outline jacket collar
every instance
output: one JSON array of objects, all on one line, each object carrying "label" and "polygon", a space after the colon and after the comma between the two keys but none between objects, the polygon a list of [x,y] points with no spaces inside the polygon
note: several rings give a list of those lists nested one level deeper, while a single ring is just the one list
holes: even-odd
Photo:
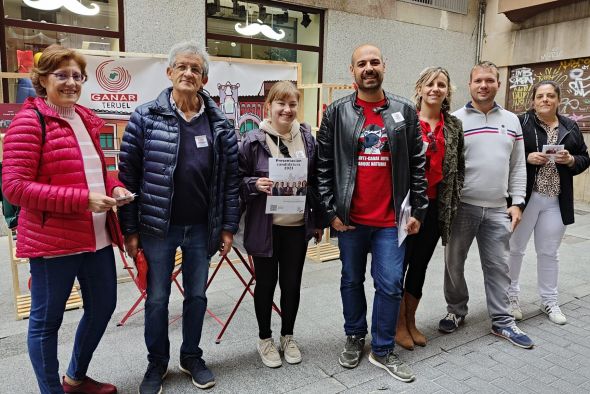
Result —
[{"label": "jacket collar", "polygon": [[[35,108],[45,117],[63,120],[55,110],[48,106],[43,97],[30,97],[25,100],[23,107],[25,109],[31,109]],[[85,107],[76,104],[74,108],[76,112],[80,117],[88,130],[90,131],[103,125],[104,121],[100,118],[91,110]]]},{"label": "jacket collar", "polygon": [[[177,116],[170,102],[170,97],[173,87],[168,87],[161,92],[153,103],[153,105],[149,109],[160,114],[168,116]],[[212,110],[212,107],[217,107],[215,103],[208,93],[203,90],[201,90],[196,93],[200,96],[205,107],[205,110],[209,116]]]},{"label": "jacket collar", "polygon": [[[472,101],[468,101],[466,105],[465,106],[466,109],[474,111],[480,113],[484,113],[480,111],[473,106]],[[498,110],[503,109],[498,103],[494,101],[494,104],[492,108],[489,112],[495,111]]]},{"label": "jacket collar", "polygon": [[[362,111],[362,108],[357,104],[358,92],[356,89],[352,95],[352,105],[354,109],[358,112]],[[390,101],[387,92],[383,91],[385,100],[385,104],[381,107],[380,107],[382,112],[383,111],[389,108],[390,104]]]}]

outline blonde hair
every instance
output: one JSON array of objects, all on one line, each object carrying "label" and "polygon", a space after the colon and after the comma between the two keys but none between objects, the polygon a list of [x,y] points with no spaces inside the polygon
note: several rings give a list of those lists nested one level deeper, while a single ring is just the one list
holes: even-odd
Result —
[{"label": "blonde hair", "polygon": [[271,88],[265,100],[264,108],[270,107],[271,103],[278,100],[283,100],[293,95],[299,103],[300,93],[297,89],[294,83],[290,81],[279,81],[274,84]]},{"label": "blonde hair", "polygon": [[416,81],[414,94],[413,99],[417,109],[421,111],[421,100],[422,102],[421,92],[422,88],[427,85],[435,79],[440,75],[444,75],[447,79],[448,90],[447,95],[444,99],[442,103],[441,111],[444,113],[448,113],[450,109],[451,104],[452,90],[450,76],[448,72],[445,68],[441,67],[432,66],[426,68],[421,72],[417,81]]}]

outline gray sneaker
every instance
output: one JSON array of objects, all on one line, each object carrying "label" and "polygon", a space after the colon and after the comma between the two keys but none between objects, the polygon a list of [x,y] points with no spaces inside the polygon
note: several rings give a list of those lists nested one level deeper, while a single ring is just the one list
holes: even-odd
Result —
[{"label": "gray sneaker", "polygon": [[259,339],[257,348],[262,360],[263,364],[271,368],[276,368],[281,366],[282,364],[281,358],[278,350],[272,338],[265,339]]},{"label": "gray sneaker", "polygon": [[412,382],[415,378],[414,374],[407,364],[403,363],[393,351],[391,351],[384,356],[379,356],[371,352],[369,358],[369,362],[387,371],[390,375],[399,380],[403,382]]},{"label": "gray sneaker", "polygon": [[280,349],[283,353],[286,362],[290,364],[296,364],[302,362],[302,356],[297,344],[292,335],[286,335],[280,337]]},{"label": "gray sneaker", "polygon": [[339,357],[339,364],[346,368],[353,368],[357,367],[362,356],[363,349],[365,344],[365,339],[364,337],[352,335],[353,336],[347,336],[347,338],[345,346]]}]

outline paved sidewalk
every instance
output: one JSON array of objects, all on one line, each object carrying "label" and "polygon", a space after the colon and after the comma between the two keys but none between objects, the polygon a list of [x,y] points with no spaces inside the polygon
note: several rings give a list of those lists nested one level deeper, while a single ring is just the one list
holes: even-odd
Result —
[{"label": "paved sidewalk", "polygon": [[[482,392],[487,393],[571,393],[590,392],[590,243],[590,211],[578,211],[575,224],[568,228],[561,250],[560,301],[569,323],[563,326],[554,325],[539,310],[536,289],[536,264],[531,242],[523,267],[522,299],[525,320],[518,325],[536,341],[536,347],[531,350],[520,349],[490,334],[490,324],[485,307],[483,279],[475,245],[471,251],[465,269],[471,294],[466,324],[453,334],[443,335],[436,330],[438,321],[445,313],[442,285],[443,271],[442,248],[437,249],[428,272],[423,300],[418,311],[418,323],[430,340],[426,347],[410,351],[400,350],[400,357],[411,365],[418,379],[410,384],[396,381],[364,359],[355,370],[346,370],[338,365],[337,358],[344,342],[342,310],[339,293],[340,263],[336,261],[321,264],[309,262],[305,266],[300,310],[294,334],[302,349],[304,360],[300,365],[288,365],[272,370],[263,366],[256,351],[257,331],[252,298],[247,296],[220,344],[213,343],[221,326],[208,315],[205,320],[202,343],[206,361],[216,375],[217,383],[210,393],[298,392],[327,394],[339,392],[354,393],[385,392],[450,393]],[[136,393],[147,364],[143,339],[143,313],[133,316],[123,328],[115,326],[138,295],[132,282],[118,285],[119,297],[117,309],[91,364],[89,375],[116,384],[120,393]],[[0,364],[3,374],[0,393],[38,393],[26,347],[27,320],[14,321],[6,236],[0,242]],[[210,309],[222,317],[227,316],[243,287],[230,269],[223,267],[208,293]],[[191,393],[199,391],[177,367],[182,329],[179,321],[170,325],[171,353],[170,372],[165,382],[164,393]],[[68,311],[65,315],[59,341],[60,371],[64,372],[68,362],[75,330],[82,311]],[[181,310],[181,299],[174,290],[170,305],[171,316],[178,316]],[[281,328],[279,318],[273,314],[273,328],[276,340]],[[368,273],[366,288],[369,306],[372,300],[372,282]],[[21,271],[24,287],[27,276],[25,271]]]}]

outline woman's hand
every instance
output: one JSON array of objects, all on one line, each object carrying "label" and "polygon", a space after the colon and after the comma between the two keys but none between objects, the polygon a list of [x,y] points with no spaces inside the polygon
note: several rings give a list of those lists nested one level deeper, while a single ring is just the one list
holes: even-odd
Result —
[{"label": "woman's hand", "polygon": [[573,167],[575,163],[575,158],[569,152],[569,151],[564,149],[557,152],[555,156],[555,163],[560,164],[566,165],[569,167]]},{"label": "woman's hand", "polygon": [[88,206],[88,210],[95,213],[99,213],[106,212],[113,208],[118,203],[115,199],[99,193],[94,192],[90,192],[89,195]]},{"label": "woman's hand", "polygon": [[118,186],[113,189],[112,196],[116,201],[116,205],[119,206],[125,205],[133,201],[135,197],[136,196],[126,189]]},{"label": "woman's hand", "polygon": [[529,154],[527,158],[527,162],[532,165],[545,165],[549,160],[546,154],[539,152],[533,152]]},{"label": "woman's hand", "polygon": [[259,178],[258,178],[255,184],[256,189],[260,192],[268,194],[272,194],[272,188],[273,182],[269,178],[261,177]]}]

